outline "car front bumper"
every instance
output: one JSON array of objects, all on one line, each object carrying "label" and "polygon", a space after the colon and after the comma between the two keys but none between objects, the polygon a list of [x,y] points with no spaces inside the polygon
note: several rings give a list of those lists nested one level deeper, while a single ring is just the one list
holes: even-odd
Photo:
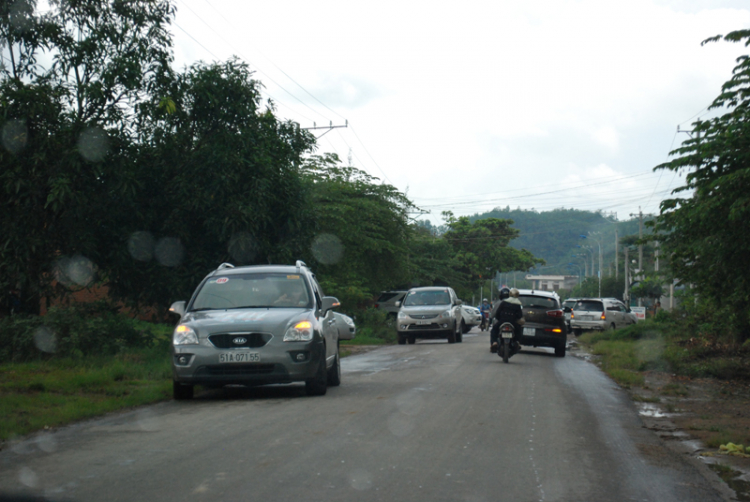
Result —
[{"label": "car front bumper", "polygon": [[[318,370],[321,358],[325,357],[324,344],[318,340],[309,342],[286,342],[282,344],[267,345],[256,349],[218,349],[212,346],[196,345],[172,346],[172,361],[173,377],[175,381],[186,384],[205,385],[260,385],[274,383],[287,383],[303,381],[313,378]],[[230,354],[234,355],[244,353],[257,353],[260,360],[252,362],[221,362],[219,354]]]}]

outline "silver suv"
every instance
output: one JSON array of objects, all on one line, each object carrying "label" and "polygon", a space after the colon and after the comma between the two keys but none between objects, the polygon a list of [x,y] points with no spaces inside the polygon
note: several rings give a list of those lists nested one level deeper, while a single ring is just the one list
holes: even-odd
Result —
[{"label": "silver suv", "polygon": [[580,335],[584,330],[598,330],[615,329],[636,323],[635,315],[620,301],[614,298],[585,298],[578,300],[571,310],[570,326],[572,330],[576,335]]},{"label": "silver suv", "polygon": [[195,385],[218,387],[231,384],[256,385],[279,383],[304,382],[309,395],[324,395],[328,386],[339,386],[341,377],[338,343],[339,337],[332,308],[339,305],[337,298],[325,296],[314,275],[303,262],[297,261],[296,266],[272,265],[234,267],[230,264],[224,264],[204,278],[188,302],[180,301],[173,304],[169,310],[181,316],[173,334],[172,347],[173,391],[175,399],[191,399]]},{"label": "silver suv", "polygon": [[462,335],[461,324],[462,316],[461,309],[462,301],[458,299],[453,289],[448,287],[420,287],[409,290],[403,301],[399,303],[400,309],[398,313],[396,326],[398,343],[404,345],[407,341],[413,345],[417,338],[446,338],[449,343],[462,342]]}]

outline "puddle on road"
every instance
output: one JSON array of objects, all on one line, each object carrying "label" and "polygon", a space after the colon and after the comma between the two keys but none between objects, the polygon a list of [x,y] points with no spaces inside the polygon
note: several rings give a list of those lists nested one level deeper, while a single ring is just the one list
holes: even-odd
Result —
[{"label": "puddle on road", "polygon": [[654,404],[648,403],[640,403],[638,406],[640,415],[651,418],[666,418],[676,415],[673,413],[666,413],[659,407]]},{"label": "puddle on road", "polygon": [[740,472],[735,470],[728,466],[716,463],[711,463],[707,466],[712,469],[731,489],[735,491],[736,495],[738,501],[750,501],[750,484]]}]

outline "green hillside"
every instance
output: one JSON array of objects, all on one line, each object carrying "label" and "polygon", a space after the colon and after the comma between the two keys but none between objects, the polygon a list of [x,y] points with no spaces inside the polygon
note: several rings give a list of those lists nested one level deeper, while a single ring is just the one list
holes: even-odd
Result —
[{"label": "green hillside", "polygon": [[[521,231],[521,236],[510,243],[513,247],[529,250],[534,256],[541,257],[547,262],[544,273],[577,274],[577,268],[569,267],[568,263],[577,263],[583,267],[583,257],[575,256],[581,254],[587,256],[589,267],[591,262],[591,252],[576,246],[591,246],[598,268],[598,240],[601,246],[603,269],[606,275],[609,266],[614,267],[615,245],[615,231],[620,238],[631,235],[638,236],[638,217],[623,221],[617,219],[615,215],[606,215],[602,213],[572,209],[558,209],[541,213],[533,210],[511,209],[507,207],[469,216],[471,221],[489,218],[513,219],[513,226]],[[619,262],[623,260],[623,249],[621,244]],[[650,215],[644,215],[644,221],[650,219]],[[644,228],[644,234],[648,233],[650,229]],[[583,240],[582,235],[588,236]]]}]

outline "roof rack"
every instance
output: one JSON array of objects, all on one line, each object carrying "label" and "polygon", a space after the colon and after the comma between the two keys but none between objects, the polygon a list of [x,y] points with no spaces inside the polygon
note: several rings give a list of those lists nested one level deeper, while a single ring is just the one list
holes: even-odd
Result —
[{"label": "roof rack", "polygon": [[216,271],[221,270],[228,268],[235,268],[235,266],[233,264],[225,262],[226,263],[222,263],[217,269],[218,270]]}]

